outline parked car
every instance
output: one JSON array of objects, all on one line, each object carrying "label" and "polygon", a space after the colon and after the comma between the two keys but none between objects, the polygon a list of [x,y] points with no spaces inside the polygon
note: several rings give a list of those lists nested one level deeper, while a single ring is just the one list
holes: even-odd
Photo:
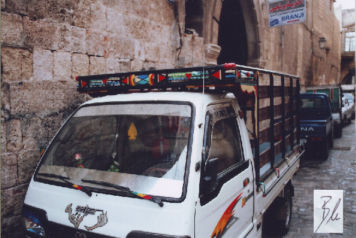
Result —
[{"label": "parked car", "polygon": [[355,117],[355,98],[353,93],[344,93],[344,94],[343,98],[344,97],[347,99],[348,103],[351,108],[351,115],[352,113],[351,119],[354,119]]},{"label": "parked car", "polygon": [[332,113],[334,133],[334,137],[339,138],[342,136],[342,130],[343,126],[342,117],[342,92],[341,87],[337,85],[333,85],[333,86],[328,85],[326,86],[320,86],[308,87],[306,91],[306,92],[315,93],[324,93],[329,96]]},{"label": "parked car", "polygon": [[333,120],[331,107],[329,98],[326,94],[322,93],[302,93],[301,96],[300,119],[301,136],[304,140],[306,151],[308,153],[316,156],[320,156],[324,160],[328,158],[329,149],[333,144]]},{"label": "parked car", "polygon": [[[289,75],[283,77],[290,85],[286,88],[283,80],[282,86],[259,86],[258,79],[277,77],[278,82],[283,74],[230,64],[217,66],[132,72],[78,77],[78,90],[96,96],[105,94],[109,96],[95,98],[81,105],[60,129],[43,155],[29,185],[24,203],[23,214],[26,234],[31,237],[189,237],[193,238],[220,237],[262,237],[263,226],[267,226],[279,233],[287,232],[291,220],[293,188],[291,181],[300,164],[300,159],[304,152],[300,144],[298,112],[299,92],[299,78]],[[281,96],[284,110],[272,111],[277,107],[282,108],[281,103],[274,105],[275,99]],[[271,102],[269,106],[259,104],[259,99]],[[265,122],[271,126],[260,127]]]},{"label": "parked car", "polygon": [[346,97],[343,97],[342,100],[342,116],[344,125],[351,123],[352,118],[354,110],[354,106],[353,101],[351,105]]}]

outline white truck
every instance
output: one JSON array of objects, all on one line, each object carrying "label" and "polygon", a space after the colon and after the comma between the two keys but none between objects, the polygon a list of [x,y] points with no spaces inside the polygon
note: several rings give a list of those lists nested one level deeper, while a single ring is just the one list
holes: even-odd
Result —
[{"label": "white truck", "polygon": [[299,167],[300,159],[304,152],[299,141],[299,79],[291,75],[233,64],[225,64],[217,66],[145,71],[78,77],[78,91],[97,97],[81,105],[62,126],[45,151],[30,182],[23,207],[24,230],[27,237],[110,237],[131,238],[144,237],[149,238],[261,237],[264,230],[272,234],[287,233],[291,218],[293,189],[291,180]]}]

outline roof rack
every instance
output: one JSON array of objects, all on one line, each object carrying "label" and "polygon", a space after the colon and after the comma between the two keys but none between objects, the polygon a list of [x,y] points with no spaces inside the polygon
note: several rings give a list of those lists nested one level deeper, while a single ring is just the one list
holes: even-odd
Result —
[{"label": "roof rack", "polygon": [[85,76],[80,76],[76,78],[78,82],[78,86],[77,90],[80,92],[87,93],[93,96],[98,96],[139,91],[164,90],[175,90],[184,91],[201,90],[204,88],[222,90],[236,86],[240,84],[256,85],[257,81],[257,69],[244,66],[240,66],[233,63],[223,64],[223,65],[200,67],[196,67],[176,69],[154,70],[120,73]]}]

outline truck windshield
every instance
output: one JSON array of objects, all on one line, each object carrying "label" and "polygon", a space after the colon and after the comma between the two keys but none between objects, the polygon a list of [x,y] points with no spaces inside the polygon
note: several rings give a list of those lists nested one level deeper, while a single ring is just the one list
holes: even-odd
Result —
[{"label": "truck windshield", "polygon": [[91,183],[85,183],[85,181],[95,181],[111,183],[126,187],[137,193],[163,197],[180,198],[182,194],[187,156],[187,152],[192,116],[192,110],[190,105],[184,104],[157,103],[119,104],[85,106],[78,110],[65,125],[54,139],[43,159],[35,178],[44,179],[57,182],[62,182],[55,178],[41,177],[41,174],[54,174],[68,177],[73,183],[98,189],[117,191],[113,188],[106,187]]},{"label": "truck windshield", "polygon": [[317,97],[310,97],[306,98],[302,98],[301,101],[301,112],[300,114],[301,120],[324,120],[328,118],[331,115],[329,109],[326,99]]}]

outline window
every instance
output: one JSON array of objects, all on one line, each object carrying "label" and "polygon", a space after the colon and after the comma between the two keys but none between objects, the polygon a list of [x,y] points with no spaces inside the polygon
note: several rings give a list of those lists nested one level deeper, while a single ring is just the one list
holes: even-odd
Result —
[{"label": "window", "polygon": [[239,162],[243,161],[242,153],[241,144],[240,140],[235,117],[230,117],[218,121],[213,125],[210,143],[210,149],[208,153],[208,160],[215,157],[219,158],[217,170],[218,174],[220,174]]},{"label": "window", "polygon": [[185,6],[186,10],[185,25],[185,32],[188,33],[194,33],[191,31],[195,31],[200,37],[202,35],[203,27],[203,20],[202,22],[203,16],[203,5],[201,0],[187,0]]},{"label": "window", "polygon": [[355,32],[347,32],[345,36],[345,46],[344,51],[348,52],[351,51],[355,51]]},{"label": "window", "polygon": [[182,104],[173,103],[139,103],[92,105],[80,108],[59,132],[46,153],[35,177],[49,182],[66,183],[56,178],[49,178],[42,174],[52,174],[67,177],[69,181],[75,181],[79,186],[84,185],[104,192],[113,193],[117,192],[115,188],[98,186],[92,183],[87,183],[88,180],[110,183],[126,187],[135,192],[155,196],[167,197],[176,199],[181,197],[183,193],[184,179],[188,150],[188,144],[192,114],[192,109],[190,105]]}]

